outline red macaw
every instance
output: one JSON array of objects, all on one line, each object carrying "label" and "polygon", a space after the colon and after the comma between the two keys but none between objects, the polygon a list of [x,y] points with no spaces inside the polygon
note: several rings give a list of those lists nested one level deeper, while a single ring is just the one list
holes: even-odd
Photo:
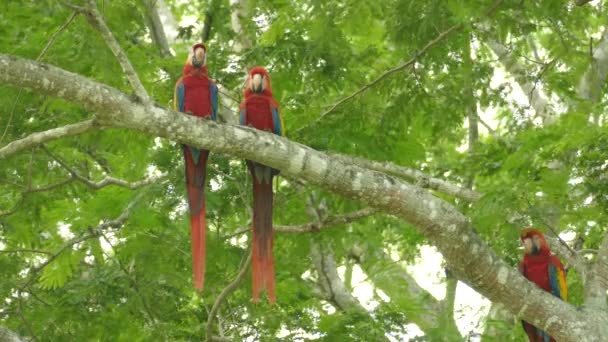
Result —
[{"label": "red macaw", "polygon": [[[273,232],[272,221],[273,199],[272,179],[274,175],[278,174],[278,171],[267,166],[247,160],[247,165],[252,175],[253,181],[253,246],[252,267],[253,289],[253,300],[256,304],[259,299],[259,294],[262,289],[266,289],[269,302],[273,304],[276,300],[275,292],[274,261],[272,253],[273,243]],[[270,78],[267,71],[261,67],[254,67],[249,73],[244,94],[244,98],[240,106],[240,124],[250,126],[258,129],[272,132],[278,135],[284,135],[284,126],[278,103],[272,96]]]},{"label": "red macaw", "polygon": [[[532,228],[527,228],[522,231],[520,238],[524,246],[524,256],[519,268],[520,273],[529,280],[544,290],[567,302],[567,288],[564,268],[558,257],[552,254],[545,239],[543,234],[539,231]],[[523,327],[528,337],[530,342],[554,342],[555,340],[542,330],[525,321],[522,321]]]},{"label": "red macaw", "polygon": [[[205,263],[206,213],[204,192],[206,175],[206,167],[209,151],[201,150],[191,146],[183,145],[183,152],[185,160],[185,168],[190,218],[194,288],[201,291],[204,283]],[[199,43],[194,45],[183,69],[183,75],[177,82],[175,87],[174,102],[175,110],[189,114],[200,118],[216,120],[218,108],[218,89],[216,85],[208,76],[206,61],[206,48],[204,44]]]}]

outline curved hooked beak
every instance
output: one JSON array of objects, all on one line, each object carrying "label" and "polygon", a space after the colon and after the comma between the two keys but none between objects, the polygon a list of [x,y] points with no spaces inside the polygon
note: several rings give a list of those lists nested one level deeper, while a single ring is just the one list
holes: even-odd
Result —
[{"label": "curved hooked beak", "polygon": [[196,67],[200,67],[204,65],[206,56],[205,51],[203,48],[198,47],[194,52],[194,54],[192,58],[192,65]]},{"label": "curved hooked beak", "polygon": [[251,84],[251,88],[252,92],[256,93],[260,93],[264,90],[265,86],[264,77],[260,74],[254,74],[252,77]]}]

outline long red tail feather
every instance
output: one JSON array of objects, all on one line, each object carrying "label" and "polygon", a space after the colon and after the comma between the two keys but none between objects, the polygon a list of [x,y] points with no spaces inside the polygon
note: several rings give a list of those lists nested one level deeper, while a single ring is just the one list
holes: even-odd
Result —
[{"label": "long red tail feather", "polygon": [[205,189],[206,169],[207,159],[209,154],[209,150],[198,150],[184,145],[184,152],[186,171],[186,177],[190,218],[192,257],[193,281],[195,290],[203,290],[205,269],[206,223]]},{"label": "long red tail feather", "polygon": [[[253,302],[258,303],[260,292],[265,289],[270,303],[275,303],[276,299],[275,288],[275,281],[274,260],[272,251],[274,236],[272,222],[273,201],[272,178],[270,172],[270,168],[256,164],[257,168],[253,166],[250,167],[253,177],[253,244],[252,267],[253,289]],[[264,169],[267,177],[256,176],[256,170]]]}]

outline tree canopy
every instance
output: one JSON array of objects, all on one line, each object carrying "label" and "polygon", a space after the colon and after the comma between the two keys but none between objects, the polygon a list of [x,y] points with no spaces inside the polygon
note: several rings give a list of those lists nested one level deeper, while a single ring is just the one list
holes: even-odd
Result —
[{"label": "tree canopy", "polygon": [[[608,176],[605,81],[608,70],[608,34],[604,1],[430,1],[396,0],[375,1],[141,0],[8,1],[0,4],[0,214],[0,336],[37,340],[364,340],[523,340],[519,319],[531,321],[562,341],[600,341],[608,332],[606,293],[608,289]],[[278,304],[252,304],[248,263],[251,216],[251,184],[243,158],[252,159],[282,170],[276,188],[274,217]],[[205,291],[197,293],[192,289],[187,209],[181,143],[211,150],[207,196],[207,264]],[[173,90],[192,44],[206,41],[210,75],[220,86],[221,109],[218,123],[205,122],[173,111]],[[553,250],[568,266],[569,303],[560,302],[521,277],[515,269],[522,256],[518,232],[529,225],[545,231]],[[245,72],[254,65],[266,66],[286,123],[286,139],[236,126]],[[459,332],[454,305],[457,283],[465,283],[492,301],[491,313],[481,319],[482,329]],[[407,269],[428,245],[435,246],[444,258],[441,283],[446,297],[438,300]],[[362,285],[353,281],[353,274],[363,274],[373,306],[358,300]],[[413,324],[423,332],[416,338]]]}]

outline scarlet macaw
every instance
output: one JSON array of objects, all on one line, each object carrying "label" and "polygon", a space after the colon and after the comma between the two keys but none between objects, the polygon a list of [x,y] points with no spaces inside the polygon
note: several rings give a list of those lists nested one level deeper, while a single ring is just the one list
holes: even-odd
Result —
[{"label": "scarlet macaw", "polygon": [[[209,151],[201,150],[191,146],[183,145],[190,220],[192,251],[193,277],[195,289],[202,290],[204,282],[205,264],[205,239],[206,235],[205,200],[204,192],[206,175],[206,167]],[[183,76],[176,82],[174,97],[174,105],[176,110],[201,118],[216,120],[218,108],[218,89],[216,85],[208,76],[206,61],[206,48],[204,44],[200,43],[194,45],[183,69]]]},{"label": "scarlet macaw", "polygon": [[[272,221],[273,199],[272,179],[279,171],[253,161],[247,161],[247,165],[252,175],[253,181],[253,252],[252,260],[253,300],[256,304],[259,300],[259,294],[262,289],[266,289],[269,302],[273,304],[276,300],[275,292],[274,261],[272,253],[273,243],[273,232]],[[284,126],[278,103],[272,96],[270,79],[267,71],[261,67],[253,67],[249,73],[246,86],[244,90],[244,98],[240,106],[240,124],[250,126],[258,129],[272,132],[280,136],[284,135]]]},{"label": "scarlet macaw", "polygon": [[[545,239],[543,234],[539,231],[531,228],[527,228],[522,231],[520,238],[524,246],[524,256],[519,268],[520,273],[529,280],[533,282],[542,289],[567,302],[567,289],[564,268],[558,257],[552,254]],[[542,330],[525,321],[522,321],[523,327],[528,337],[530,342],[554,342],[555,340]]]}]

